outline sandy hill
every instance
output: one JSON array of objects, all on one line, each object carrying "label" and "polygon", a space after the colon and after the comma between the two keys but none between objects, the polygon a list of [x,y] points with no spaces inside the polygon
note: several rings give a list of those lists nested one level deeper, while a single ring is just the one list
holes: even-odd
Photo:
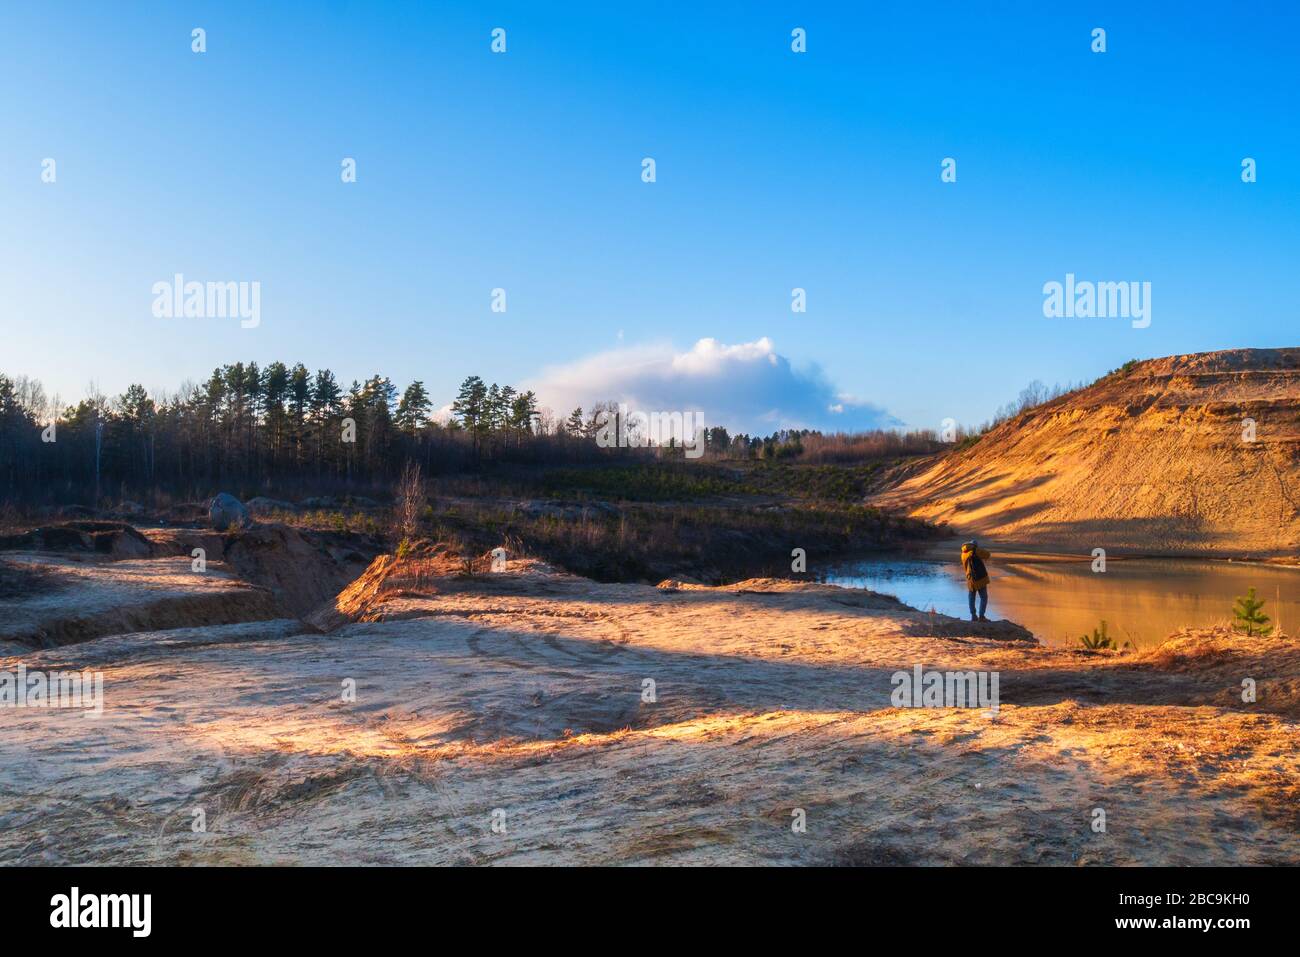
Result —
[{"label": "sandy hill", "polygon": [[[1300,546],[1300,349],[1246,349],[1168,357],[1141,362],[1000,424],[972,446],[913,464],[897,473],[873,503],[906,510],[916,517],[949,522],[961,533],[977,533],[997,541],[1081,552],[1103,547],[1116,552],[1297,560]],[[1254,421],[1254,441],[1246,440],[1247,418]]]}]

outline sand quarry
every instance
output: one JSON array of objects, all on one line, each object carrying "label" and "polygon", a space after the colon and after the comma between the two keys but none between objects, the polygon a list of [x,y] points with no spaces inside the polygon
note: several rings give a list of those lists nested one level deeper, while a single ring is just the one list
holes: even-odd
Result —
[{"label": "sand quarry", "polygon": [[1112,553],[1267,560],[1295,565],[1300,549],[1300,348],[1230,350],[1147,360],[1024,412],[995,427],[971,447],[903,464],[873,499],[875,504],[1006,543],[1084,554],[1099,546]]},{"label": "sand quarry", "polygon": [[[718,589],[686,584],[598,584],[516,556],[498,573],[433,548],[378,559],[337,597],[302,615],[285,610],[306,605],[297,575],[348,580],[361,556],[316,548],[333,572],[273,567],[290,532],[265,530],[261,564],[237,563],[231,536],[209,543],[220,558],[196,574],[183,534],[145,529],[150,555],[0,553],[0,669],[102,671],[106,707],[99,718],[68,708],[0,708],[0,864],[78,864],[692,864],[1300,864],[1299,646],[1294,640],[1202,632],[1177,635],[1157,649],[1128,655],[1045,649],[1012,623],[974,624],[914,610],[889,597],[815,584],[757,579]],[[999,673],[1000,709],[892,707],[892,674],[915,667]],[[1257,701],[1240,700],[1244,678],[1256,682]],[[1105,811],[1105,832],[1094,831],[1097,808]]]}]

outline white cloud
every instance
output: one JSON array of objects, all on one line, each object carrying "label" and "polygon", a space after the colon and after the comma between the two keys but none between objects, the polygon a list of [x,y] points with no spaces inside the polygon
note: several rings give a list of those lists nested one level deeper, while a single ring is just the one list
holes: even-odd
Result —
[{"label": "white cloud", "polygon": [[754,342],[727,345],[710,338],[700,339],[688,352],[677,352],[670,346],[646,345],[614,349],[543,371],[538,378],[523,385],[536,391],[541,402],[554,408],[561,417],[577,405],[589,410],[596,401],[615,400],[645,411],[696,411],[711,425],[722,425],[731,430],[766,434],[781,428],[816,428],[828,431],[850,431],[897,425],[899,421],[883,409],[836,390],[817,366],[796,370],[766,336]]}]

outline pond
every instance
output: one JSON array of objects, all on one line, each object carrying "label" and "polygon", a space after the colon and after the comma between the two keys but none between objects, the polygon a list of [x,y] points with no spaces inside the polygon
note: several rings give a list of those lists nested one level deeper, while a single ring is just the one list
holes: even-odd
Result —
[{"label": "pond", "polygon": [[[1231,622],[1234,600],[1253,585],[1266,604],[1262,611],[1289,633],[1300,631],[1300,569],[1220,561],[1160,559],[1108,560],[1104,574],[1092,572],[1090,560],[1020,555],[1000,561],[996,552],[988,563],[990,577],[988,618],[1015,620],[1048,644],[1077,646],[1079,637],[1107,621],[1107,632],[1121,645],[1127,640],[1139,647],[1153,645],[1181,627],[1206,626]],[[968,618],[966,583],[954,548],[951,562],[900,556],[874,557],[837,566],[823,579],[831,583],[889,594],[918,609]]]}]

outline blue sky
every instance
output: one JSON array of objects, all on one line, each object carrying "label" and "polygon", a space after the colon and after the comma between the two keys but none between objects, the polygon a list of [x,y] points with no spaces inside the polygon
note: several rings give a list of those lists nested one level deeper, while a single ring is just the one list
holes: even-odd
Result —
[{"label": "blue sky", "polygon": [[[538,4],[52,4],[0,11],[0,372],[32,375],[73,403],[91,380],[112,395],[134,382],[168,390],[236,359],[328,365],[346,382],[382,371],[401,386],[418,377],[443,402],[466,374],[536,387],[557,412],[602,397],[701,407],[709,419],[754,429],[769,424],[858,427],[885,420],[920,426],[984,420],[1029,381],[1088,381],[1131,358],[1238,347],[1296,345],[1300,194],[1292,165],[1300,151],[1295,14],[1282,5],[964,4]],[[1042,285],[1070,272],[1084,279],[1152,283],[1152,323],[1044,318]],[[156,319],[150,287],[178,272],[193,280],[261,282],[261,325],[250,330],[229,319]],[[340,182],[341,158],[356,158],[358,182]],[[1244,156],[1257,159],[1259,182],[1240,182]],[[790,290],[807,289],[807,313],[790,312]],[[940,182],[942,158],[958,160],[957,183]],[[508,31],[505,55],[489,51],[493,27]],[[1092,28],[1107,29],[1107,53],[1090,52]],[[808,53],[790,51],[792,28],[806,28]],[[191,52],[191,28],[207,30],[207,53]],[[641,159],[656,159],[657,183],[641,182]],[[40,181],[43,158],[57,160],[57,183]],[[495,287],[507,290],[507,313],[489,310]]]}]

